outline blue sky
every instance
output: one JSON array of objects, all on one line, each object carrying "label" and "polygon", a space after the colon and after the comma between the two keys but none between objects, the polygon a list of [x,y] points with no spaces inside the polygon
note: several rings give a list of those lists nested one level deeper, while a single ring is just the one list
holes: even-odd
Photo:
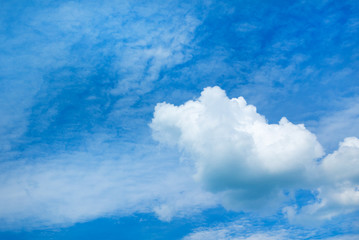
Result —
[{"label": "blue sky", "polygon": [[359,239],[359,88],[359,5],[357,1],[175,1],[2,1],[0,8],[0,239],[276,239]]}]

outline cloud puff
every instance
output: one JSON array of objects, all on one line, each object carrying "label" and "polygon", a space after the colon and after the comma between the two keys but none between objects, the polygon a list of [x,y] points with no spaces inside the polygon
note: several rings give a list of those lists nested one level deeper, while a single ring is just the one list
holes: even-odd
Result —
[{"label": "cloud puff", "polygon": [[339,149],[328,155],[323,159],[321,166],[323,170],[329,179],[334,182],[349,180],[350,181],[357,184],[359,183],[359,139],[354,137],[344,138],[344,141],[339,144]]},{"label": "cloud puff", "polygon": [[359,136],[359,98],[351,98],[341,101],[341,105],[345,106],[339,106],[343,109],[333,112],[324,116],[319,120],[316,131],[318,138],[323,145],[327,148],[331,150],[335,149],[339,141],[348,136]]},{"label": "cloud puff", "polygon": [[[156,106],[154,116],[151,125],[154,139],[163,143],[177,146],[194,160],[197,172],[194,176],[207,190],[216,193],[222,197],[222,203],[227,209],[242,210],[259,210],[263,212],[263,208],[275,209],[286,196],[285,192],[297,189],[308,189],[319,192],[318,201],[322,199],[320,203],[306,206],[310,215],[320,214],[321,218],[326,218],[319,209],[334,209],[330,205],[337,207],[339,212],[344,213],[342,206],[348,206],[348,212],[358,209],[358,193],[355,187],[358,180],[358,138],[347,138],[336,152],[325,157],[322,161],[318,161],[324,154],[323,150],[315,135],[308,131],[303,124],[293,124],[283,117],[278,124],[269,124],[263,116],[257,113],[255,107],[247,104],[242,97],[229,99],[223,90],[217,87],[204,89],[197,101],[189,101],[180,106],[165,103],[161,103]],[[323,204],[330,204],[324,208]],[[307,211],[304,207],[302,211]]]},{"label": "cloud puff", "polygon": [[336,216],[352,212],[359,210],[359,139],[354,137],[343,139],[345,140],[339,144],[339,148],[331,154],[328,154],[322,161],[317,170],[317,174],[322,179],[317,189],[318,193],[317,199],[315,203],[305,206],[299,211],[292,207],[286,208],[289,219],[295,223],[306,224],[318,223],[318,220],[329,220]]},{"label": "cloud puff", "polygon": [[322,156],[323,152],[321,145],[317,142],[316,137],[301,124],[297,125],[290,123],[286,118],[282,118],[278,124],[268,124],[265,118],[256,112],[256,107],[248,105],[242,97],[232,99],[228,99],[224,91],[217,87],[204,89],[198,101],[189,101],[178,107],[167,103],[157,104],[151,126],[154,138],[160,142],[178,145],[180,149],[190,153],[196,163],[197,171],[195,178],[204,184],[206,188],[214,192],[220,192],[225,195],[224,204],[230,209],[247,208],[257,208],[269,200],[266,196],[281,197],[281,188],[291,188],[298,180],[303,179],[308,169],[314,164],[314,160]]}]

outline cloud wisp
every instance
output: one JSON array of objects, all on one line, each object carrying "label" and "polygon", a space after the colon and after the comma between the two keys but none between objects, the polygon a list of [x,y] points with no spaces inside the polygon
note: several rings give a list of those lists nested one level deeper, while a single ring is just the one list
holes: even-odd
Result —
[{"label": "cloud wisp", "polygon": [[[267,209],[276,210],[283,206],[290,220],[305,223],[298,220],[310,217],[314,220],[327,220],[339,214],[352,212],[359,209],[359,192],[357,188],[357,172],[349,169],[356,169],[359,161],[359,139],[354,137],[345,139],[338,150],[322,159],[324,152],[315,135],[305,128],[304,124],[293,124],[283,117],[278,124],[268,124],[265,118],[256,112],[256,107],[248,105],[242,97],[229,99],[223,90],[218,87],[204,89],[200,97],[196,100],[187,102],[179,107],[166,103],[157,104],[151,126],[154,139],[162,143],[176,146],[192,158],[196,167],[194,178],[208,190],[221,196],[223,207],[233,210],[256,211],[260,213],[268,213]],[[308,205],[297,211],[294,206],[287,207],[285,201],[291,199],[290,193],[298,189],[306,189],[319,192],[315,203]],[[341,170],[347,172],[343,174]]]},{"label": "cloud wisp", "polygon": [[[164,160],[153,150],[148,156],[132,154],[132,157],[118,159],[115,154],[101,152],[101,157],[93,150],[88,152],[76,152],[49,157],[43,160],[39,159],[36,163],[25,161],[0,164],[1,169],[0,205],[7,208],[0,208],[0,230],[17,229],[39,229],[70,226],[76,223],[89,221],[101,217],[126,216],[138,213],[156,214],[158,218],[164,221],[168,221],[175,217],[183,217],[190,216],[204,209],[216,206],[215,197],[210,193],[205,192],[196,185],[191,178],[184,178],[192,173],[190,168],[179,164],[167,154]],[[136,160],[141,157],[143,161]]]},{"label": "cloud wisp", "polygon": [[287,228],[283,226],[265,226],[260,223],[256,223],[255,225],[246,219],[242,219],[224,224],[219,224],[211,227],[205,228],[200,228],[194,229],[194,231],[183,238],[185,240],[200,240],[204,239],[213,240],[219,239],[226,240],[276,240],[299,239],[312,239],[319,235],[322,237],[319,239],[330,240],[353,240],[358,238],[359,234],[344,234],[338,235],[334,238],[328,237],[327,239],[325,231],[316,229],[317,230],[309,229],[303,229],[299,227],[295,227]]}]

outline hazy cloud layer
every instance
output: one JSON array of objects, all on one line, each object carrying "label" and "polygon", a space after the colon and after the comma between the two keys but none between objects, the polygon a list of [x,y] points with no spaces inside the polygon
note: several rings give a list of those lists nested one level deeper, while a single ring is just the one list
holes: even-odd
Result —
[{"label": "hazy cloud layer", "polygon": [[[175,217],[182,217],[191,216],[206,208],[216,206],[215,197],[199,188],[191,178],[184,177],[192,174],[192,170],[184,165],[179,165],[175,158],[168,155],[164,158],[152,151],[148,156],[133,153],[131,158],[123,157],[119,160],[116,154],[103,153],[99,155],[93,151],[89,152],[75,152],[40,160],[35,163],[25,162],[1,163],[0,205],[5,207],[0,208],[0,230],[7,229],[34,229],[50,227],[59,227],[68,226],[78,222],[82,222],[105,216],[125,216],[137,213],[155,213],[161,220],[168,221]],[[138,161],[138,157],[144,160]]]}]

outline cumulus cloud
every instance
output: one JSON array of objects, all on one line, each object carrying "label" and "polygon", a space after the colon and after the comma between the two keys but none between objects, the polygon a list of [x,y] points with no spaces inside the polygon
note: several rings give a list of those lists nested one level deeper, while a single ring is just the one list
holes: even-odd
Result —
[{"label": "cumulus cloud", "polygon": [[350,136],[354,136],[359,137],[359,98],[349,98],[340,102],[345,106],[340,106],[341,110],[333,112],[324,116],[318,121],[316,129],[317,134],[318,138],[323,145],[330,150],[334,150],[339,142],[346,137]]},{"label": "cumulus cloud", "polygon": [[339,148],[331,154],[328,154],[322,161],[317,170],[318,177],[319,175],[322,181],[317,189],[318,193],[317,200],[315,203],[305,206],[299,211],[292,207],[289,207],[285,209],[288,215],[289,219],[295,223],[306,224],[318,223],[318,220],[329,220],[336,216],[352,212],[359,210],[359,139],[354,137],[343,139],[345,140],[339,144]]},{"label": "cumulus cloud", "polygon": [[317,220],[330,218],[340,213],[347,213],[357,210],[359,205],[359,195],[357,190],[358,178],[358,154],[359,140],[355,138],[347,138],[334,153],[322,158],[324,154],[321,144],[317,141],[316,136],[306,129],[303,124],[293,124],[283,117],[278,124],[269,124],[263,116],[257,113],[255,107],[247,104],[242,97],[230,99],[226,96],[225,92],[218,87],[205,88],[197,100],[187,102],[180,106],[176,106],[166,103],[161,103],[156,106],[151,126],[154,139],[162,143],[176,146],[193,159],[196,167],[195,179],[203,185],[205,189],[217,194],[221,197],[222,203],[227,209],[242,210],[259,210],[263,212],[265,208],[275,210],[291,194],[285,194],[296,189],[308,189],[318,192],[317,201],[300,209],[298,214],[294,207],[284,208],[290,219],[299,218],[303,215],[313,217]]},{"label": "cumulus cloud", "polygon": [[328,178],[335,182],[348,180],[354,183],[359,183],[359,139],[355,137],[344,138],[344,141],[339,144],[339,148],[331,154],[327,155],[323,160],[321,166]]},{"label": "cumulus cloud", "polygon": [[311,133],[301,124],[297,125],[290,122],[283,117],[278,124],[268,124],[265,118],[256,112],[256,107],[248,105],[242,97],[232,99],[228,99],[224,91],[217,87],[204,89],[199,99],[195,101],[190,101],[178,107],[170,104],[164,103],[157,105],[151,125],[154,138],[162,143],[176,144],[181,149],[190,154],[196,163],[197,172],[195,178],[211,191],[224,194],[224,203],[229,209],[257,208],[270,202],[267,196],[271,196],[276,199],[284,196],[280,193],[283,188],[290,188],[296,183],[304,178],[309,168],[314,166],[314,160],[322,156],[323,151],[315,136]]}]

